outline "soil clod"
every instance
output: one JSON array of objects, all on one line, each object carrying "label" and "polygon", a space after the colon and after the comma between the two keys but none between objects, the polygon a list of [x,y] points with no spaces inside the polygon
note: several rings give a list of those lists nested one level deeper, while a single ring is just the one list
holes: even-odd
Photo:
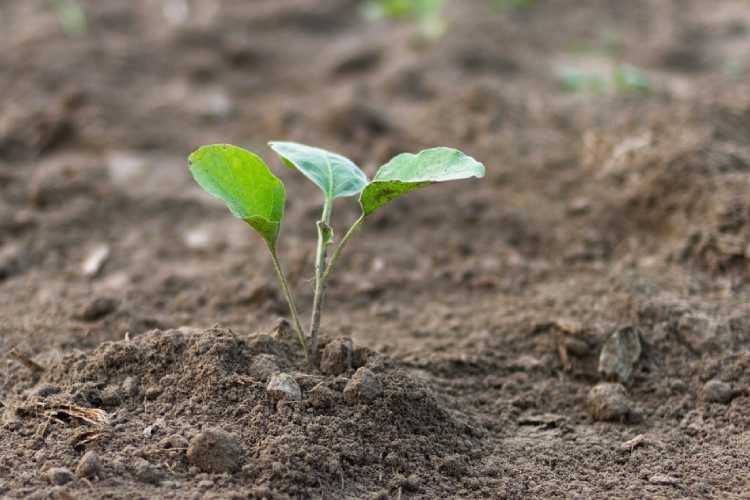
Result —
[{"label": "soil clod", "polygon": [[93,322],[103,318],[115,311],[118,305],[118,301],[110,297],[98,297],[90,301],[77,316],[78,319],[88,322]]},{"label": "soil clod", "polygon": [[345,338],[338,338],[329,342],[325,347],[321,355],[320,368],[323,373],[333,375],[339,375],[351,369],[352,365],[353,345],[351,339]]},{"label": "soil clod", "polygon": [[261,381],[265,381],[272,377],[276,373],[280,372],[280,368],[277,361],[277,357],[271,354],[261,353],[253,357],[248,370],[251,376]]},{"label": "soil clod", "polygon": [[710,380],[703,385],[701,392],[701,396],[704,401],[712,403],[728,404],[735,396],[735,392],[730,384],[719,380]]},{"label": "soil clod", "polygon": [[45,476],[50,483],[54,485],[64,485],[74,480],[74,476],[70,469],[63,467],[54,467],[49,469],[45,472]]},{"label": "soil clod", "polygon": [[241,467],[243,458],[243,449],[237,437],[224,431],[216,429],[208,429],[198,434],[191,439],[187,452],[187,456],[189,463],[208,473],[229,473],[236,472]]}]

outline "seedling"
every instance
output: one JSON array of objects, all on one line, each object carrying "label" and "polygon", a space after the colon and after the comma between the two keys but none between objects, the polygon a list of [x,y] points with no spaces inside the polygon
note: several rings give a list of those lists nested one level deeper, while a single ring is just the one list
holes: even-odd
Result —
[{"label": "seedling", "polygon": [[[305,335],[295,302],[277,252],[277,244],[284,212],[286,192],[282,181],[275,177],[261,157],[240,147],[223,144],[203,146],[189,156],[190,171],[197,183],[210,194],[224,201],[233,215],[242,219],[261,236],[267,245],[280,286],[289,306],[294,328],[308,365],[317,352],[322,306],[327,283],[346,245],[371,215],[382,206],[411,191],[439,182],[484,176],[485,168],[481,163],[455,149],[440,147],[424,150],[417,154],[401,153],[379,168],[372,180],[353,162],[344,156],[321,149],[291,142],[270,142],[270,146],[281,158],[287,166],[300,172],[323,191],[323,205],[321,217],[317,222],[318,241],[315,262],[314,294],[309,330]],[[361,214],[338,242],[329,259],[328,249],[335,239],[331,219],[334,199],[358,195]]]},{"label": "seedling", "polygon": [[607,93],[625,94],[636,93],[644,94],[649,92],[651,88],[649,79],[645,72],[634,66],[627,64],[618,64],[612,70],[612,75],[610,79],[601,74],[570,69],[563,72],[561,82],[564,89],[577,92],[588,92],[600,95]]},{"label": "seedling", "polygon": [[409,19],[416,22],[423,37],[428,40],[438,39],[445,33],[446,23],[443,14],[445,0],[370,0],[364,4],[364,13],[366,18],[373,19],[389,18],[394,19]]}]

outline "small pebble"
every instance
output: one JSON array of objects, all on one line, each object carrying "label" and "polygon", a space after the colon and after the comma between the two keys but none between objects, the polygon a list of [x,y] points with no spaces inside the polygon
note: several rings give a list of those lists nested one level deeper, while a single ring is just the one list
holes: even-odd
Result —
[{"label": "small pebble", "polygon": [[607,340],[603,346],[600,355],[598,369],[603,378],[624,383],[630,379],[635,366],[641,355],[642,350],[641,343],[640,334],[637,329],[630,327],[624,327],[615,331]]},{"label": "small pebble", "polygon": [[361,400],[366,401],[372,401],[383,394],[383,386],[378,377],[370,370],[364,367],[360,367],[355,373],[349,381],[343,391],[344,398],[351,403]]},{"label": "small pebble", "polygon": [[67,468],[63,467],[54,467],[47,470],[45,474],[46,478],[51,484],[58,485],[63,485],[68,483],[74,480],[74,476],[72,472]]},{"label": "small pebble", "polygon": [[679,483],[678,479],[671,476],[664,474],[659,473],[652,475],[649,479],[650,484],[662,485],[675,485]]},{"label": "small pebble", "polygon": [[590,390],[588,397],[588,404],[591,415],[596,421],[613,421],[624,422],[633,419],[636,415],[633,409],[631,401],[628,398],[625,388],[621,384],[609,383],[599,383]]},{"label": "small pebble", "polygon": [[110,255],[110,247],[105,244],[99,244],[91,250],[82,263],[81,268],[81,273],[87,277],[94,277],[100,272]]},{"label": "small pebble", "polygon": [[76,475],[80,478],[94,479],[101,476],[101,463],[97,454],[93,451],[88,451],[81,458],[76,469]]},{"label": "small pebble", "polygon": [[420,487],[420,482],[419,477],[415,474],[410,474],[406,479],[406,480],[402,485],[406,491],[415,492],[419,491]]},{"label": "small pebble", "polygon": [[710,380],[704,384],[701,393],[702,398],[705,402],[727,404],[734,398],[735,393],[731,385],[725,382],[718,380]]},{"label": "small pebble", "polygon": [[329,342],[325,347],[321,355],[320,368],[323,373],[333,375],[338,375],[343,373],[350,369],[352,365],[352,361],[353,345],[351,339],[345,338],[338,338]]},{"label": "small pebble", "polygon": [[294,378],[290,375],[286,373],[280,373],[272,376],[269,381],[266,388],[267,393],[274,399],[286,399],[294,401],[301,400],[302,396],[300,387]]},{"label": "small pebble", "polygon": [[190,464],[207,473],[230,473],[239,470],[242,464],[243,449],[238,439],[234,435],[218,429],[208,429],[198,434],[191,439],[187,452],[187,457]]},{"label": "small pebble", "polygon": [[143,429],[143,436],[148,439],[152,438],[154,435],[162,429],[164,429],[166,424],[163,418],[159,418],[152,424]]}]

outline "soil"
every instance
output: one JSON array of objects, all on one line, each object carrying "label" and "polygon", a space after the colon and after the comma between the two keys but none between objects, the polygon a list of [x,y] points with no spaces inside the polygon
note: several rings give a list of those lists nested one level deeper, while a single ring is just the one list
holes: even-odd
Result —
[{"label": "soil", "polygon": [[[742,0],[540,1],[516,10],[490,7],[489,2],[447,2],[447,32],[437,40],[421,40],[413,23],[364,18],[357,0],[312,0],[84,2],[87,32],[66,35],[49,2],[16,0],[0,3],[0,95],[0,443],[0,497],[22,498],[750,498],[750,65],[750,11]],[[332,342],[325,372],[304,369],[261,241],[191,181],[184,158],[198,145],[217,142],[238,143],[272,158],[264,143],[275,138],[307,142],[350,155],[370,174],[395,153],[437,145],[457,146],[488,166],[485,179],[430,187],[405,197],[378,213],[350,245],[329,288],[323,323],[325,344]],[[316,188],[273,159],[289,194],[280,250],[303,310],[312,300],[314,221],[320,208]],[[649,78],[648,91],[565,89],[563,74],[574,69],[608,76],[620,61],[640,67]],[[334,226],[339,236],[357,215],[356,202],[341,199],[335,207]],[[270,378],[282,371],[302,391],[300,399],[265,389]],[[598,365],[605,344],[607,360],[627,364],[611,370]]]}]

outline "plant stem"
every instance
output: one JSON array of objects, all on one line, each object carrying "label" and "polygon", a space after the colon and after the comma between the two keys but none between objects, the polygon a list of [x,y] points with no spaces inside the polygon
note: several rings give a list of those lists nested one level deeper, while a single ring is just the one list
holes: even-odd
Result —
[{"label": "plant stem", "polygon": [[327,282],[339,258],[341,253],[350,239],[362,225],[365,219],[365,215],[363,214],[354,222],[342,239],[334,251],[326,269],[322,279],[323,283]]},{"label": "plant stem", "polygon": [[277,276],[281,286],[284,295],[287,301],[293,320],[295,332],[303,349],[306,365],[310,365],[310,360],[309,349],[303,331],[296,306],[285,275],[280,262],[275,248],[269,244],[268,246]]},{"label": "plant stem", "polygon": [[315,275],[314,294],[309,336],[310,342],[310,348],[313,359],[317,356],[317,352],[321,312],[325,287],[325,282],[324,275],[327,269],[326,262],[327,252],[327,248],[330,243],[330,223],[332,208],[332,199],[326,197],[321,218],[317,225],[318,231],[318,238],[315,267]]}]

